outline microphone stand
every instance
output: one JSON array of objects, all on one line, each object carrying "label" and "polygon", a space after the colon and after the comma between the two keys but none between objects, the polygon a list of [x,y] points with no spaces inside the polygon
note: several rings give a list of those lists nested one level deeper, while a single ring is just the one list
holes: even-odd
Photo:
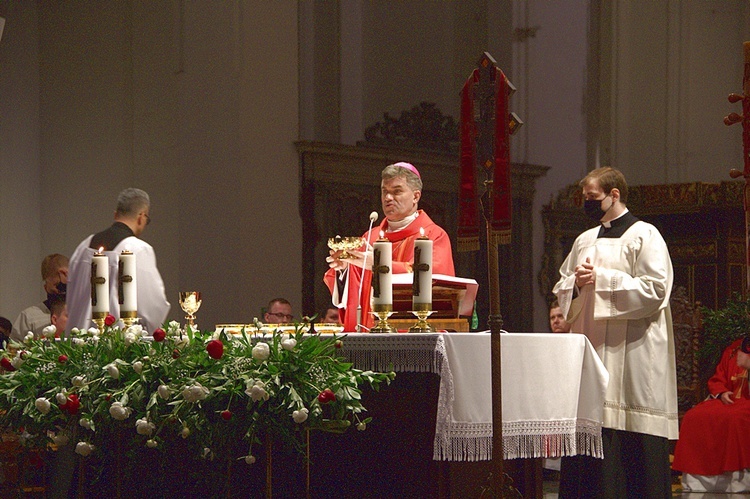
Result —
[{"label": "microphone stand", "polygon": [[364,274],[365,268],[367,264],[367,259],[370,245],[369,242],[371,235],[372,227],[377,217],[371,216],[376,213],[374,212],[370,216],[370,222],[367,235],[367,239],[365,242],[365,249],[364,260],[362,270],[362,274],[360,277],[360,283],[358,296],[357,315],[357,333],[362,332],[363,327],[362,322],[362,314],[361,297],[363,289]]}]

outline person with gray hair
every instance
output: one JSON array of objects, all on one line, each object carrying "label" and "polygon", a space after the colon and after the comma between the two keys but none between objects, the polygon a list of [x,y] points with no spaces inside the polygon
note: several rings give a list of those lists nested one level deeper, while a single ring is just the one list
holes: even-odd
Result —
[{"label": "person with gray hair", "polygon": [[118,195],[113,224],[105,230],[87,237],[79,244],[70,261],[70,272],[67,302],[69,328],[86,329],[92,325],[91,288],[90,278],[92,258],[98,250],[109,256],[109,268],[110,298],[109,313],[119,318],[118,280],[119,256],[125,249],[135,255],[136,274],[134,278],[136,283],[138,316],[141,325],[151,332],[162,325],[170,309],[170,305],[166,298],[164,283],[156,265],[156,258],[153,248],[139,237],[150,223],[150,197],[145,191],[135,188],[126,188]]},{"label": "person with gray hair", "polygon": [[[403,161],[386,166],[381,173],[381,205],[385,218],[379,227],[374,227],[363,236],[368,245],[372,245],[381,233],[392,242],[392,273],[413,273],[415,239],[423,235],[433,241],[433,253],[432,270],[434,274],[455,275],[450,238],[444,230],[432,221],[426,213],[418,208],[423,186],[420,173],[414,165]],[[364,250],[368,247],[364,245],[359,251],[349,251],[351,258],[341,259],[341,251],[331,251],[327,259],[329,267],[324,279],[332,294],[332,301],[338,307],[345,331],[357,331],[357,311],[360,306],[362,325],[369,328],[374,324],[370,311],[372,253]]]}]

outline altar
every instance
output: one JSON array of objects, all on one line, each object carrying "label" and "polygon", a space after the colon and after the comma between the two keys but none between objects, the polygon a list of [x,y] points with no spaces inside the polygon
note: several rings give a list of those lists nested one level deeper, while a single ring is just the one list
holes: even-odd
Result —
[{"label": "altar", "polygon": [[[341,352],[360,370],[397,371],[395,383],[379,392],[364,394],[364,403],[373,419],[366,431],[340,438],[325,434],[313,435],[311,445],[311,489],[314,496],[333,490],[362,497],[457,497],[478,496],[474,492],[484,485],[492,453],[490,333],[417,334],[347,334]],[[602,457],[601,426],[604,395],[608,374],[585,336],[577,334],[557,335],[542,333],[502,333],[503,459],[556,457],[583,454]]]}]

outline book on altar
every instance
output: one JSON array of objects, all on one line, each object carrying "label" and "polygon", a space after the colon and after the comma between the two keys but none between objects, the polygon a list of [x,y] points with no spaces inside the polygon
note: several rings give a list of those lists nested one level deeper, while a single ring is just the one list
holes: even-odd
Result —
[{"label": "book on altar", "polygon": [[[473,313],[478,287],[477,281],[470,278],[464,278],[439,274],[432,274],[433,306],[434,313],[429,317],[434,318],[455,318],[463,316],[470,317]],[[392,275],[394,318],[413,318],[412,309],[412,295],[413,273],[400,273]]]}]

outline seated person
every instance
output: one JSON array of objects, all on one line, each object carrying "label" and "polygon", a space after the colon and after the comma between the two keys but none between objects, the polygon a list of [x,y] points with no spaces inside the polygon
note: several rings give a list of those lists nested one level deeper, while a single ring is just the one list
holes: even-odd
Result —
[{"label": "seated person", "polygon": [[67,307],[64,298],[54,298],[50,304],[50,323],[56,327],[55,337],[57,338],[64,337],[64,333],[67,325],[68,317]]},{"label": "seated person", "polygon": [[[714,374],[708,382],[710,397],[689,410],[682,420],[679,439],[676,444],[672,469],[683,472],[683,487],[689,490],[694,490],[685,474],[692,475],[712,476],[721,475],[750,468],[750,453],[746,449],[750,448],[750,393],[747,376],[750,365],[750,335],[732,343],[724,352]],[[700,480],[695,482],[700,488]]]},{"label": "seated person", "polygon": [[47,298],[42,302],[24,309],[15,320],[10,337],[17,341],[22,341],[29,331],[34,333],[35,338],[39,338],[44,328],[51,324],[49,304],[54,299],[60,296],[65,297],[67,288],[68,274],[68,258],[60,254],[52,254],[45,257],[41,265],[41,273],[43,281],[43,285]]},{"label": "seated person", "polygon": [[10,336],[12,329],[12,324],[9,319],[4,317],[0,317],[0,349],[4,349],[6,344],[10,340]]},{"label": "seated person", "polygon": [[343,323],[340,321],[339,310],[337,307],[329,306],[320,314],[320,318],[319,322],[329,324],[337,324],[341,325]]},{"label": "seated person", "polygon": [[563,313],[557,300],[554,300],[550,306],[549,314],[550,328],[553,333],[569,333],[571,328],[570,324],[566,322],[565,317]]},{"label": "seated person", "polygon": [[269,324],[291,323],[293,321],[292,308],[290,302],[284,298],[274,298],[269,303],[265,313],[264,314],[264,323]]}]

